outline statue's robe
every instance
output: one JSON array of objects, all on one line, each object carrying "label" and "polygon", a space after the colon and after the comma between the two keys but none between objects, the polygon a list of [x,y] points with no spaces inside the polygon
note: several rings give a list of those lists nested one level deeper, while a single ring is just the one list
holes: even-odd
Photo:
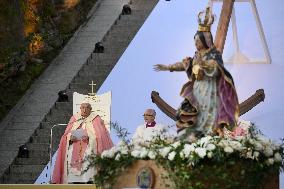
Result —
[{"label": "statue's robe", "polygon": [[[193,76],[192,69],[193,65],[193,58],[188,62],[185,69],[189,78],[189,80],[183,87],[181,91],[181,95],[185,100],[177,112],[178,120],[179,125],[180,122],[184,123],[187,122],[182,120],[188,120],[187,116],[197,116],[197,127],[191,129],[199,129],[203,134],[207,134],[207,131],[213,131],[221,125],[226,127],[227,129],[232,130],[237,126],[237,120],[239,116],[239,106],[238,99],[234,84],[233,79],[229,72],[224,68],[223,64],[222,55],[213,46],[201,59],[206,62],[213,61],[215,69],[218,73],[214,76],[210,76],[207,81],[196,81]],[[199,95],[198,92],[195,88],[196,84],[195,82],[206,84],[199,91]],[[203,125],[200,125],[199,119],[205,120]],[[214,90],[208,92],[209,87],[212,88],[212,86],[215,86]],[[202,109],[206,108],[211,110],[207,112]],[[215,103],[213,104],[210,108],[210,103]],[[214,119],[209,119],[211,115]],[[207,101],[203,100],[203,96]],[[211,123],[209,125],[207,120]],[[206,99],[208,96],[208,100]]]}]

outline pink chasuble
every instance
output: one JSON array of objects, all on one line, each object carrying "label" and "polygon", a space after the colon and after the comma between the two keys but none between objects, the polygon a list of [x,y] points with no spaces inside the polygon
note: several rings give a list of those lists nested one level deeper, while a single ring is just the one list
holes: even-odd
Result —
[{"label": "pink chasuble", "polygon": [[[67,148],[69,144],[70,139],[71,131],[76,122],[80,122],[81,115],[72,116],[66,129],[62,137],[61,138],[57,154],[54,170],[53,169],[52,183],[59,184],[66,184],[67,173],[66,168],[66,158]],[[95,140],[93,143],[95,143],[93,149],[92,149],[95,153],[100,154],[105,150],[110,149],[113,145],[112,141],[108,132],[105,127],[103,122],[99,116],[95,116],[92,122],[92,127],[93,131]],[[85,154],[84,153],[89,145],[92,145],[90,140],[88,143],[81,141],[81,147],[80,145],[80,141],[73,142],[73,150],[71,163],[72,167],[76,167],[79,170],[82,165],[80,162],[81,158],[78,151],[83,150],[83,151],[79,153]],[[90,139],[90,133],[87,133]]]},{"label": "pink chasuble", "polygon": [[[71,163],[71,167],[77,169],[79,171],[81,171],[82,167],[83,159],[84,161],[84,156],[86,149],[88,145],[88,141],[82,140],[76,140],[78,141],[73,141],[72,146],[73,146],[72,155]],[[77,128],[78,129],[82,128],[82,124]],[[86,129],[84,129],[84,132],[87,133]]]}]

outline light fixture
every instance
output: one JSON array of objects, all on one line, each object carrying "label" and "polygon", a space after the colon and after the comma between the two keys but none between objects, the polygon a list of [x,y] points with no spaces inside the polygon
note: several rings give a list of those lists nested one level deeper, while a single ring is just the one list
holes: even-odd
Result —
[{"label": "light fixture", "polygon": [[59,91],[58,94],[58,100],[56,101],[61,102],[68,102],[68,96],[65,90],[61,90],[63,91]]},{"label": "light fixture", "polygon": [[124,5],[122,11],[122,15],[130,15],[131,13],[131,8],[129,4],[125,4],[127,5]]},{"label": "light fixture", "polygon": [[98,42],[95,44],[95,48],[93,52],[94,53],[104,53],[104,47],[102,43],[103,42]]},{"label": "light fixture", "polygon": [[19,148],[18,155],[19,158],[29,158],[29,152],[28,148],[26,144],[25,144],[23,146],[22,144]]}]

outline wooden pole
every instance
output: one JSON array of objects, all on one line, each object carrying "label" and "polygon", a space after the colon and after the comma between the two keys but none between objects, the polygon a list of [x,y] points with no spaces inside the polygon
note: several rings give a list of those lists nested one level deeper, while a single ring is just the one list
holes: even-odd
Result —
[{"label": "wooden pole", "polygon": [[215,38],[215,42],[214,43],[217,49],[222,53],[224,48],[226,38],[231,16],[235,0],[224,0],[223,3],[219,21]]}]

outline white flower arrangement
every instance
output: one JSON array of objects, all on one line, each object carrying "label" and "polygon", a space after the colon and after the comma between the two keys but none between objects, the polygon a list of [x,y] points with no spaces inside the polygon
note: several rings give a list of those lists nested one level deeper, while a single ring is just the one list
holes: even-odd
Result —
[{"label": "white flower arrangement", "polygon": [[175,158],[176,154],[175,150],[174,152],[173,150],[170,154],[169,152],[168,159],[171,161]]},{"label": "white flower arrangement", "polygon": [[[92,165],[100,167],[99,173],[95,175],[97,183],[101,185],[105,185],[105,181],[111,178],[114,178],[123,170],[137,160],[153,160],[160,165],[162,165],[169,174],[173,176],[172,179],[178,178],[174,181],[178,185],[182,179],[186,181],[196,173],[198,175],[201,170],[203,174],[209,175],[214,170],[225,172],[235,167],[240,168],[240,172],[236,172],[236,175],[244,178],[248,178],[252,179],[254,184],[255,178],[264,178],[263,175],[269,176],[271,171],[276,172],[283,170],[284,166],[283,158],[284,158],[283,144],[278,144],[257,133],[242,128],[236,132],[227,133],[224,137],[214,136],[206,136],[191,142],[183,140],[176,140],[163,134],[155,136],[152,140],[143,140],[138,142],[132,141],[132,143],[120,141],[117,146],[105,151],[100,155],[96,155],[93,159]],[[188,182],[184,182],[179,186],[187,187]],[[230,180],[228,184],[236,184]],[[218,179],[225,179],[221,177],[217,175]],[[233,171],[226,173],[230,175]],[[184,174],[179,174],[181,170]],[[200,179],[196,181],[200,184]],[[245,167],[249,167],[248,171]]]},{"label": "white flower arrangement", "polygon": [[258,161],[264,161],[268,165],[272,165],[276,162],[281,164],[283,160],[283,150],[282,146],[274,143],[270,140],[262,136],[257,136],[253,138],[245,137],[240,138],[224,137],[225,138],[219,137],[206,136],[199,139],[193,143],[188,143],[183,141],[167,142],[163,144],[155,142],[155,141],[146,146],[141,146],[137,144],[132,145],[132,147],[127,146],[125,143],[121,142],[116,146],[109,150],[105,151],[101,154],[101,158],[112,158],[117,161],[121,160],[121,156],[130,156],[137,159],[149,159],[153,160],[161,158],[166,159],[172,161],[179,158],[183,160],[187,160],[189,165],[195,165],[197,161],[205,158],[206,157],[210,159],[216,156],[218,150],[222,152],[228,156],[231,154],[237,155],[241,158],[250,159]]}]

